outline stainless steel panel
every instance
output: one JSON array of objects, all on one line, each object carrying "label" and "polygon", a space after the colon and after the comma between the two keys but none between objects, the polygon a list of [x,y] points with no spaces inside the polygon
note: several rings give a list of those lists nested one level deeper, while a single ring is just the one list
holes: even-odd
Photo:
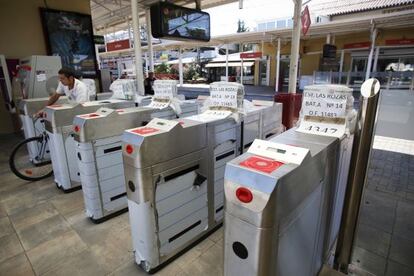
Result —
[{"label": "stainless steel panel", "polygon": [[[345,144],[349,145],[349,137],[344,137],[340,139],[299,133],[292,129],[273,138],[269,141],[309,149],[310,153],[300,165],[284,164],[270,173],[263,172],[244,167],[240,164],[254,155],[250,153],[246,153],[227,163],[225,174],[225,194],[226,200],[225,217],[226,221],[225,242],[225,275],[235,275],[248,271],[248,275],[316,275],[329,251],[338,230],[337,223],[333,221],[340,211],[343,195],[344,178],[346,179],[347,161],[349,165],[350,148],[345,149]],[[236,256],[231,245],[238,240],[246,246],[251,254],[246,260]],[[236,195],[236,190],[240,187],[244,187],[252,191],[253,199],[249,204],[240,202]]]}]

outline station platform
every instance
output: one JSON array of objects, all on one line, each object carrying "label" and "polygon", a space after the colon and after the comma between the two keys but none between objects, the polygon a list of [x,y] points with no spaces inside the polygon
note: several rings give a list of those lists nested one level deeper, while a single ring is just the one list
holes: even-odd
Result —
[{"label": "station platform", "polygon": [[[52,178],[30,183],[19,179],[10,172],[7,159],[12,147],[20,137],[15,135],[0,136],[0,252],[0,275],[148,275],[134,263],[128,215],[127,213],[97,225],[92,223],[84,214],[82,190],[66,195],[56,188]],[[405,140],[377,136],[375,140],[367,187],[365,191],[355,248],[352,258],[351,275],[378,275],[395,276],[414,275],[414,189],[414,142]],[[155,274],[160,275],[223,275],[223,228],[220,228],[205,240]],[[389,151],[390,147],[398,151]]]},{"label": "station platform", "polygon": [[360,217],[352,259],[352,270],[355,275],[371,275],[404,276],[414,275],[414,146],[414,141],[400,139],[381,136],[375,136],[368,175],[368,180],[361,205]]}]

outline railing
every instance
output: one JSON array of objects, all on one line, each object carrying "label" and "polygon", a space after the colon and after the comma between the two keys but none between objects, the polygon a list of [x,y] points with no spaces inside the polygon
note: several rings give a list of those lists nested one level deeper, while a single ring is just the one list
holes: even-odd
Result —
[{"label": "railing", "polygon": [[[313,75],[313,84],[342,84],[352,88],[356,91],[359,91],[362,84],[365,79],[365,72],[323,72],[315,71]],[[394,72],[388,71],[390,72],[372,72],[370,75],[371,78],[377,78],[381,84],[381,88],[386,89],[403,89],[414,90],[414,71],[408,71]]]}]

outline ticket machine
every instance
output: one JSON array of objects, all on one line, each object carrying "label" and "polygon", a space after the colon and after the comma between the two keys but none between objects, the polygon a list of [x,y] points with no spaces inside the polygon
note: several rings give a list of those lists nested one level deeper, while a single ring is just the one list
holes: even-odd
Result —
[{"label": "ticket machine", "polygon": [[73,136],[73,129],[72,124],[75,116],[81,114],[90,113],[102,107],[122,108],[134,106],[134,102],[130,101],[109,99],[104,101],[96,101],[79,104],[56,104],[45,108],[46,117],[44,118],[46,130],[49,137],[49,144],[55,180],[56,185],[64,191],[67,192],[80,188],[80,174],[77,163],[75,142]]},{"label": "ticket machine", "polygon": [[144,126],[153,118],[174,119],[178,117],[185,117],[198,114],[198,104],[194,101],[185,101],[180,104],[181,113],[178,116],[171,107],[162,110],[145,107],[134,107],[114,110],[107,108],[101,108],[95,112],[76,116],[73,123],[74,137],[77,142],[77,158],[85,203],[86,214],[96,223],[103,221],[127,210],[126,188],[122,158],[121,143],[121,136],[124,130],[132,128],[136,126]]}]

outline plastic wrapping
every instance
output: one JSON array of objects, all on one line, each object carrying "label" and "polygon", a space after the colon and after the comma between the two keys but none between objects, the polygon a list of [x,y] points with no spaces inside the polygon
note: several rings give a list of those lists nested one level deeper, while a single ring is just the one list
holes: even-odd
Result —
[{"label": "plastic wrapping", "polygon": [[111,84],[109,88],[113,93],[112,99],[132,100],[137,90],[136,84],[136,80],[130,79],[117,79]]},{"label": "plastic wrapping", "polygon": [[83,78],[82,81],[87,87],[88,91],[88,94],[89,98],[96,95],[96,89],[95,80],[93,79]]},{"label": "plastic wrapping", "polygon": [[153,86],[154,91],[154,95],[152,98],[152,102],[147,106],[156,109],[162,109],[167,107],[171,107],[176,114],[179,115],[182,113],[181,107],[180,105],[183,101],[178,98],[177,91],[177,81],[173,80],[155,80]]}]

